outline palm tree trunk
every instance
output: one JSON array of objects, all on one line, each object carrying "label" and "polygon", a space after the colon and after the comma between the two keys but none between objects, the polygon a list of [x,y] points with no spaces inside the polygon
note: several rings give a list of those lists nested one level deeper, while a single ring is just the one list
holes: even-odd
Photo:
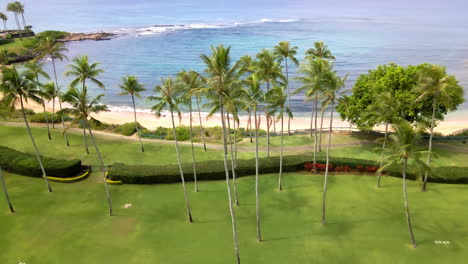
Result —
[{"label": "palm tree trunk", "polygon": [[[426,163],[429,168],[431,160],[432,144],[433,137],[435,124],[436,101],[437,103],[436,96],[434,96],[433,103],[433,108],[431,124],[430,132],[429,147],[428,151],[427,162]],[[429,174],[429,172],[427,169],[425,172],[424,181],[422,187],[422,191],[425,192],[427,187],[427,183]]]},{"label": "palm tree trunk", "polygon": [[323,198],[322,211],[322,224],[325,225],[326,223],[326,204],[327,184],[328,173],[329,169],[328,170],[329,163],[329,157],[331,144],[332,130],[333,115],[334,105],[334,101],[332,101],[331,108],[330,127],[328,141],[328,145],[326,159],[326,164],[324,180]]},{"label": "palm tree trunk", "polygon": [[[240,128],[240,122],[238,123],[236,122],[235,118],[233,118],[234,128],[234,164],[236,169],[237,167],[237,130],[238,129]],[[237,129],[236,130],[236,123],[237,123]]]},{"label": "palm tree trunk", "polygon": [[282,189],[282,179],[283,161],[283,146],[284,140],[283,142],[284,137],[283,133],[284,119],[284,110],[282,107],[281,112],[281,129],[280,134],[281,132],[280,153],[280,160],[279,179],[279,191],[283,190]]},{"label": "palm tree trunk", "polygon": [[84,141],[86,152],[88,154],[90,154],[88,147],[86,132],[86,125],[84,124],[88,122],[84,120],[82,120],[83,131],[83,135]]},{"label": "palm tree trunk", "polygon": [[[58,100],[59,104],[59,109],[61,112],[62,108],[62,107],[60,95],[60,88],[58,84],[57,74],[56,71],[55,60],[52,56],[53,71],[54,71],[55,82],[57,89],[59,92]],[[66,132],[65,124],[64,119],[62,114],[61,119],[61,121],[63,130],[63,134],[65,137],[66,141],[66,145],[69,146],[70,146],[67,133]]]},{"label": "palm tree trunk", "polygon": [[21,28],[17,14],[16,12],[15,14],[15,19],[18,29],[18,31],[21,31]]},{"label": "palm tree trunk", "polygon": [[24,15],[24,13],[21,13],[23,24],[23,26],[24,30],[27,25],[26,22]]},{"label": "palm tree trunk", "polygon": [[[388,135],[388,129],[389,123],[387,122],[386,124],[384,140],[382,148],[380,164],[380,168],[382,168],[383,165],[384,153],[386,145],[386,143]],[[379,170],[378,175],[378,181],[377,186],[378,188],[381,187],[381,176],[382,172],[383,171]]]},{"label": "palm tree trunk", "polygon": [[108,202],[109,210],[109,216],[112,216],[113,212],[112,207],[112,203],[109,189],[107,181],[105,166],[100,152],[90,126],[87,119],[83,125],[87,127],[96,152],[97,153],[100,164],[102,174],[104,182],[106,193],[106,197]]},{"label": "palm tree trunk", "polygon": [[51,140],[51,136],[49,124],[48,118],[46,110],[44,100],[42,104],[43,108],[43,111],[46,122],[47,129],[48,133],[48,137],[50,141]]},{"label": "palm tree trunk", "polygon": [[143,142],[142,144],[141,134],[137,121],[136,107],[135,103],[134,96],[135,95],[131,94],[133,107],[134,109],[134,116],[135,124],[136,128],[140,143],[141,147],[141,151],[144,152],[145,152],[144,149]]},{"label": "palm tree trunk", "polygon": [[8,192],[7,188],[1,168],[0,169],[0,181],[2,185],[2,188],[4,192],[7,203],[8,203],[9,209],[11,213],[15,213],[15,211],[11,202]]},{"label": "palm tree trunk", "polygon": [[[285,62],[286,80],[286,89],[288,93],[288,108],[291,109],[290,95],[289,82],[288,62],[288,58],[286,57],[285,57]],[[290,129],[291,123],[291,118],[288,114],[288,135],[291,136],[291,127]]]},{"label": "palm tree trunk", "polygon": [[176,151],[178,164],[181,178],[184,195],[185,200],[186,204],[186,208],[189,222],[192,223],[193,221],[190,206],[189,199],[187,195],[186,189],[184,176],[182,167],[181,162],[178,144],[176,133],[176,129],[172,107],[171,108],[171,117],[173,129],[173,133],[175,144]]},{"label": "palm tree trunk", "polygon": [[318,116],[318,99],[316,96],[315,101],[315,123],[314,121],[315,125],[314,137],[315,135],[314,142],[314,143],[313,164],[314,173],[317,173],[316,165],[317,161],[316,159],[318,147],[317,143],[318,141],[318,126],[317,122]]},{"label": "palm tree trunk", "polygon": [[313,123],[314,119],[314,106],[312,105],[311,117],[310,124],[310,137],[313,137],[313,127],[314,121]]},{"label": "palm tree trunk", "polygon": [[249,132],[250,142],[251,143],[253,143],[252,128],[252,118],[250,108],[249,110],[249,118],[247,126]]},{"label": "palm tree trunk", "polygon": [[6,23],[5,19],[4,21],[3,19],[4,28],[5,32],[7,30]]},{"label": "palm tree trunk", "polygon": [[52,98],[52,128],[55,129],[55,120],[54,116],[55,112],[55,98]]},{"label": "palm tree trunk", "polygon": [[[256,171],[255,185],[256,201],[256,215],[257,235],[257,241],[260,242],[262,241],[261,236],[260,214],[259,193],[259,165],[258,144],[258,125],[255,129],[256,147],[255,146],[256,152],[255,150]],[[254,108],[255,114],[254,112],[255,123],[257,123],[257,106],[254,106],[255,110]]]},{"label": "palm tree trunk", "polygon": [[196,167],[195,153],[194,148],[193,139],[193,135],[192,116],[192,105],[191,98],[189,104],[190,122],[190,138],[192,154],[192,162],[194,178],[194,184],[195,192],[198,192],[197,176]]},{"label": "palm tree trunk", "polygon": [[411,220],[410,216],[410,212],[408,202],[407,192],[406,179],[407,162],[407,158],[404,159],[403,168],[403,186],[404,200],[405,206],[406,218],[409,230],[411,242],[413,247],[415,248],[416,246],[416,242],[414,237],[414,233],[413,233]]},{"label": "palm tree trunk", "polygon": [[323,109],[321,115],[321,123],[320,130],[319,143],[319,147],[318,151],[321,152],[322,150],[322,137],[323,125],[324,117],[325,109]]},{"label": "palm tree trunk", "polygon": [[237,229],[235,215],[233,208],[231,195],[231,191],[229,181],[229,173],[227,157],[226,153],[227,151],[227,140],[225,128],[226,127],[224,117],[224,110],[223,101],[221,96],[219,96],[220,109],[223,135],[223,141],[224,153],[223,158],[224,162],[224,166],[226,177],[226,182],[229,208],[231,217],[232,229],[233,234],[234,246],[236,258],[236,264],[240,264],[240,258],[238,242],[237,233]]},{"label": "palm tree trunk", "polygon": [[203,141],[204,150],[206,153],[207,149],[206,146],[205,131],[202,122],[201,112],[200,107],[200,99],[197,95],[196,102],[197,100],[197,105],[199,118],[199,122],[200,124],[202,137]]},{"label": "palm tree trunk", "polygon": [[[265,109],[266,118],[267,128],[267,157],[270,157],[270,118],[268,112],[268,104],[267,102]],[[271,82],[267,81],[267,92],[269,91],[270,87],[270,83]]]},{"label": "palm tree trunk", "polygon": [[20,94],[20,101],[23,118],[27,128],[28,133],[32,142],[33,146],[35,150],[36,156],[40,166],[43,176],[43,178],[46,184],[47,188],[49,192],[52,192],[52,188],[51,187],[45,171],[39,151],[37,147],[33,136],[28,122],[24,108],[23,99],[23,98]]},{"label": "palm tree trunk", "polygon": [[235,202],[236,206],[239,206],[238,196],[236,178],[236,173],[234,159],[233,148],[232,143],[232,139],[231,130],[229,113],[226,111],[228,127],[229,135],[230,151],[231,163],[231,167],[233,179],[233,186],[234,190]]}]

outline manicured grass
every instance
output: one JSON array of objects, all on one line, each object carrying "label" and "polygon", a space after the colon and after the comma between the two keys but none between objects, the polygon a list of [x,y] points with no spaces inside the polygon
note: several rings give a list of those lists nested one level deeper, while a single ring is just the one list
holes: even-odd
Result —
[{"label": "manicured grass", "polygon": [[[238,223],[240,251],[242,263],[413,263],[464,263],[468,257],[468,238],[466,185],[452,185],[432,184],[427,194],[420,192],[420,182],[409,181],[408,190],[415,234],[418,244],[416,249],[411,248],[403,208],[403,198],[400,179],[384,177],[384,188],[375,189],[375,177],[342,175],[330,176],[328,198],[328,225],[322,226],[320,222],[323,176],[295,173],[284,176],[285,190],[281,192],[276,191],[277,175],[262,175],[260,181],[262,226],[264,242],[256,243],[254,177],[239,178],[238,184],[241,207],[235,207]],[[132,185],[110,186],[116,215],[108,217],[104,188],[98,174],[93,174],[85,181],[72,184],[52,183],[55,193],[47,194],[43,180],[6,173],[6,178],[17,213],[12,215],[7,210],[3,197],[0,198],[0,263],[15,263],[19,260],[28,263],[123,263],[127,264],[162,263],[174,264],[183,263],[234,263],[232,234],[224,181],[200,183],[201,193],[193,193],[193,183],[187,184],[195,222],[190,225],[186,219],[183,197],[180,184],[162,185]],[[435,240],[450,241],[450,245],[434,244]],[[128,209],[121,208],[125,203],[132,203],[132,207]]]},{"label": "manicured grass", "polygon": [[22,55],[27,53],[29,50],[28,44],[30,44],[34,37],[28,37],[24,38],[18,38],[13,40],[13,42],[7,44],[1,45],[0,44],[0,49],[5,49],[12,53],[14,53],[18,55]]}]

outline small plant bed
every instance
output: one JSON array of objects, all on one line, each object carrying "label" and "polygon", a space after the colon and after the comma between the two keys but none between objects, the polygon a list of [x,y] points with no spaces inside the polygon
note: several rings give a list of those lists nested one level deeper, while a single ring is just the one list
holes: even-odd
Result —
[{"label": "small plant bed", "polygon": [[[350,172],[369,173],[375,173],[379,170],[379,166],[365,165],[354,165],[356,166],[341,165],[335,166],[334,164],[330,163],[328,165],[328,171],[331,172],[342,172],[346,173]],[[304,169],[307,171],[314,173],[314,169],[318,172],[323,172],[327,169],[326,163],[316,163],[314,167],[314,163],[309,162],[305,164],[304,165]]]}]

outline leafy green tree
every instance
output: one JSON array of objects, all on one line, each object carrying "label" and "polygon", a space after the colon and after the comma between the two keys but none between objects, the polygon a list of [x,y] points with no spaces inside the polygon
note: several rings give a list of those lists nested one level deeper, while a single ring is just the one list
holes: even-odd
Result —
[{"label": "leafy green tree", "polygon": [[225,47],[221,45],[217,47],[211,47],[212,55],[206,55],[204,54],[200,56],[206,67],[205,72],[208,76],[206,80],[207,87],[199,90],[209,98],[209,99],[218,101],[220,106],[220,112],[223,135],[223,143],[224,153],[223,158],[226,177],[226,183],[229,208],[231,216],[231,220],[233,233],[234,246],[236,258],[236,263],[240,264],[240,258],[237,235],[237,228],[234,209],[233,209],[229,179],[229,172],[227,158],[227,145],[226,126],[224,116],[224,105],[223,103],[229,93],[227,92],[231,87],[239,85],[239,80],[238,63],[232,64],[230,53],[230,47]]},{"label": "leafy green tree", "polygon": [[[43,94],[41,95],[42,99],[43,112],[45,117],[48,133],[48,137],[51,141],[51,137],[49,124],[45,106],[45,101],[51,99],[46,93],[44,88],[39,81],[39,76],[49,79],[49,75],[43,70],[44,63],[41,63],[35,60],[33,60],[25,64],[25,68],[35,77],[35,82],[37,89],[42,90]],[[53,115],[52,113],[52,124],[53,122]]]},{"label": "leafy green tree", "polygon": [[245,86],[242,90],[247,105],[251,108],[254,113],[255,135],[255,147],[256,181],[255,186],[256,200],[257,238],[258,243],[262,240],[261,235],[260,215],[259,192],[259,165],[258,130],[258,121],[257,123],[258,105],[265,101],[265,95],[261,89],[262,79],[255,73],[247,78],[244,82],[244,86]]},{"label": "leafy green tree", "polygon": [[141,147],[141,151],[144,152],[144,148],[141,137],[141,134],[137,120],[135,97],[141,98],[141,94],[140,93],[146,90],[143,84],[138,81],[137,77],[133,76],[127,76],[122,78],[120,87],[122,91],[119,95],[130,95],[132,100],[132,104],[134,111],[134,117],[135,125],[139,139]]},{"label": "leafy green tree", "polygon": [[331,105],[331,113],[329,129],[328,141],[328,145],[326,157],[326,163],[324,181],[323,199],[322,210],[322,224],[326,224],[326,203],[327,185],[327,181],[329,169],[329,162],[331,143],[332,134],[333,128],[333,119],[334,107],[336,102],[341,94],[341,89],[344,88],[347,77],[342,78],[337,76],[335,72],[329,71],[323,77],[322,81],[324,85],[324,88],[322,92],[325,98],[324,105]]},{"label": "leafy green tree", "polygon": [[34,76],[28,72],[19,72],[14,65],[12,68],[4,70],[2,80],[0,84],[0,91],[3,95],[1,103],[13,110],[16,108],[16,103],[19,102],[21,107],[22,114],[27,130],[35,151],[37,159],[42,171],[42,175],[47,187],[48,191],[52,192],[42,160],[41,156],[38,149],[29,125],[24,106],[24,101],[31,100],[42,105],[41,92],[36,86],[34,80]]},{"label": "leafy green tree", "polygon": [[[40,40],[36,52],[40,54],[39,58],[43,58],[47,56],[51,57],[53,69],[55,82],[55,87],[60,88],[58,81],[55,60],[59,60],[62,61],[68,57],[64,54],[69,51],[65,47],[63,43],[57,42],[51,38],[47,37]],[[67,147],[70,146],[67,133],[66,132],[65,121],[62,115],[61,120],[63,134],[65,138]],[[62,108],[61,99],[62,98],[58,97],[59,109],[61,112]],[[60,94],[60,89],[59,92]]]},{"label": "leafy green tree", "polygon": [[[390,92],[383,92],[376,101],[367,107],[367,113],[366,118],[372,119],[372,122],[385,125],[385,129],[380,161],[380,167],[383,167],[384,157],[388,135],[388,131],[389,125],[394,124],[399,121],[399,114],[401,107],[399,103]],[[380,170],[376,173],[378,174],[377,187],[381,187],[381,179],[382,171]],[[348,99],[350,97],[344,97]]]},{"label": "leafy green tree", "polygon": [[93,99],[90,99],[87,94],[87,89],[81,90],[75,87],[71,87],[63,96],[63,101],[69,103],[71,106],[71,108],[65,108],[60,112],[73,116],[78,119],[83,121],[83,127],[86,127],[88,130],[100,163],[101,171],[103,178],[109,210],[109,216],[112,216],[113,213],[111,197],[107,181],[106,171],[103,159],[89,124],[88,119],[91,113],[97,113],[105,111],[109,111],[108,110],[107,106],[100,103],[100,100],[104,97],[104,93],[99,95]]},{"label": "leafy green tree", "polygon": [[287,87],[283,86],[275,86],[269,93],[266,97],[270,104],[270,111],[273,112],[273,111],[277,113],[277,117],[281,124],[280,132],[281,136],[280,151],[280,167],[279,171],[278,188],[280,192],[282,189],[282,182],[283,160],[284,133],[284,115],[286,114],[289,118],[293,117],[291,109],[286,104],[288,97],[288,92]]},{"label": "leafy green tree", "polygon": [[[267,90],[267,94],[273,84],[274,85],[278,83],[282,83],[286,82],[286,79],[282,73],[282,68],[280,64],[276,60],[274,53],[270,50],[264,49],[256,56],[258,61],[257,66],[257,72],[260,78],[266,82]],[[272,118],[268,115],[268,104],[265,108],[266,119],[267,125],[267,156],[270,157],[270,127],[272,122]]]},{"label": "leafy green tree", "polygon": [[[278,45],[274,47],[274,52],[280,62],[280,63],[284,60],[285,64],[286,88],[288,97],[288,108],[291,109],[290,96],[289,82],[289,78],[288,59],[289,59],[297,66],[299,66],[299,62],[296,57],[298,47],[296,46],[291,47],[290,43],[286,41],[281,41]],[[288,115],[288,134],[291,135],[290,122],[291,124],[291,119]]]},{"label": "leafy green tree", "polygon": [[406,219],[408,225],[412,246],[416,248],[416,243],[413,231],[407,193],[406,178],[407,169],[409,160],[412,159],[414,164],[420,168],[428,169],[427,167],[420,159],[421,155],[425,154],[427,151],[418,150],[418,141],[420,138],[420,131],[413,128],[409,122],[405,120],[402,120],[393,126],[395,133],[389,135],[389,146],[386,150],[388,154],[385,160],[385,165],[379,169],[383,171],[402,162],[402,169],[403,189]]},{"label": "leafy green tree", "polygon": [[[376,121],[367,117],[367,106],[373,104],[380,96],[384,92],[390,92],[394,97],[396,102],[399,102],[402,108],[399,114],[400,117],[407,120],[411,123],[415,122],[422,123],[429,127],[432,118],[433,102],[433,98],[430,96],[418,100],[421,94],[414,87],[418,86],[420,72],[422,68],[426,67],[425,64],[414,66],[410,65],[406,67],[400,66],[393,64],[382,65],[377,68],[359,76],[352,90],[352,94],[349,98],[349,105],[345,107],[339,103],[337,110],[340,114],[341,118],[348,121],[353,124],[357,125],[361,130],[368,130],[376,125]],[[450,109],[439,103],[435,113],[435,118],[436,122],[443,119],[443,117]],[[464,99],[452,94],[452,100],[455,106]]]},{"label": "leafy green tree", "polygon": [[[430,128],[429,148],[426,165],[430,166],[431,159],[432,143],[434,132],[434,128],[436,125],[436,118],[437,108],[441,106],[450,111],[456,110],[459,104],[463,103],[464,99],[464,90],[458,83],[455,76],[451,75],[447,75],[445,67],[427,64],[422,66],[418,85],[414,89],[417,94],[420,94],[418,100],[422,100],[426,98],[432,99],[432,112]],[[423,182],[422,191],[425,192],[427,187],[427,182],[430,171],[426,171]]]},{"label": "leafy green tree", "polygon": [[1,12],[0,13],[0,19],[3,21],[4,27],[5,32],[7,30],[7,26],[6,23],[8,19],[8,18],[5,13]]},{"label": "leafy green tree", "polygon": [[179,105],[182,94],[182,90],[178,82],[170,78],[162,79],[162,84],[155,87],[154,92],[158,95],[148,97],[149,100],[157,103],[151,108],[156,114],[156,116],[161,116],[161,112],[166,109],[170,110],[171,115],[172,125],[178,164],[182,183],[188,217],[190,223],[193,222],[190,206],[189,200],[186,189],[185,180],[180,157],[179,149],[176,132],[176,128],[174,118],[174,111],[178,114],[180,120],[181,114],[179,109]]}]

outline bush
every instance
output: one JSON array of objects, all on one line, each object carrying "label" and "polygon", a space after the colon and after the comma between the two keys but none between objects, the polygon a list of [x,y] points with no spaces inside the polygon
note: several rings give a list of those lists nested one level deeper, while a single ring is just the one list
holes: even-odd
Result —
[{"label": "bush", "polygon": [[[101,130],[112,129],[117,126],[106,123],[105,123],[93,118],[88,119],[88,123],[90,126],[92,130]],[[83,127],[81,120],[75,119],[73,121],[74,124],[78,124],[79,129],[80,128],[84,128]]]},{"label": "bush", "polygon": [[44,31],[36,35],[36,38],[40,39],[49,37],[50,38],[55,40],[64,38],[70,35],[70,33],[61,31],[57,31],[47,30],[49,31]]},{"label": "bush", "polygon": [[[121,134],[126,136],[130,136],[136,133],[137,131],[135,123],[134,122],[132,123],[127,123],[120,125],[113,129],[113,132]],[[143,127],[142,128],[141,124],[137,123],[138,126],[140,130],[147,129]]]},{"label": "bush", "polygon": [[[185,126],[180,126],[176,128],[176,132],[177,140],[182,141],[186,141],[190,140],[190,128]],[[167,140],[174,140],[174,137],[172,129],[170,129],[170,130],[166,137],[164,138]]]},{"label": "bush", "polygon": [[[39,123],[46,123],[46,118],[45,118],[47,115],[48,122],[51,123],[52,123],[52,113],[48,112],[44,113],[45,112],[40,112],[42,113],[37,113],[29,116],[29,120],[30,122]],[[60,115],[56,113],[54,115],[54,123],[60,123],[61,121],[61,115]]]},{"label": "bush", "polygon": [[[7,147],[0,146],[0,167],[6,171],[32,177],[42,177],[42,172],[37,159],[35,155],[14,150]],[[47,175],[55,177],[64,178],[72,177],[78,174],[82,170],[81,160],[60,160],[42,157],[42,159]]]}]

